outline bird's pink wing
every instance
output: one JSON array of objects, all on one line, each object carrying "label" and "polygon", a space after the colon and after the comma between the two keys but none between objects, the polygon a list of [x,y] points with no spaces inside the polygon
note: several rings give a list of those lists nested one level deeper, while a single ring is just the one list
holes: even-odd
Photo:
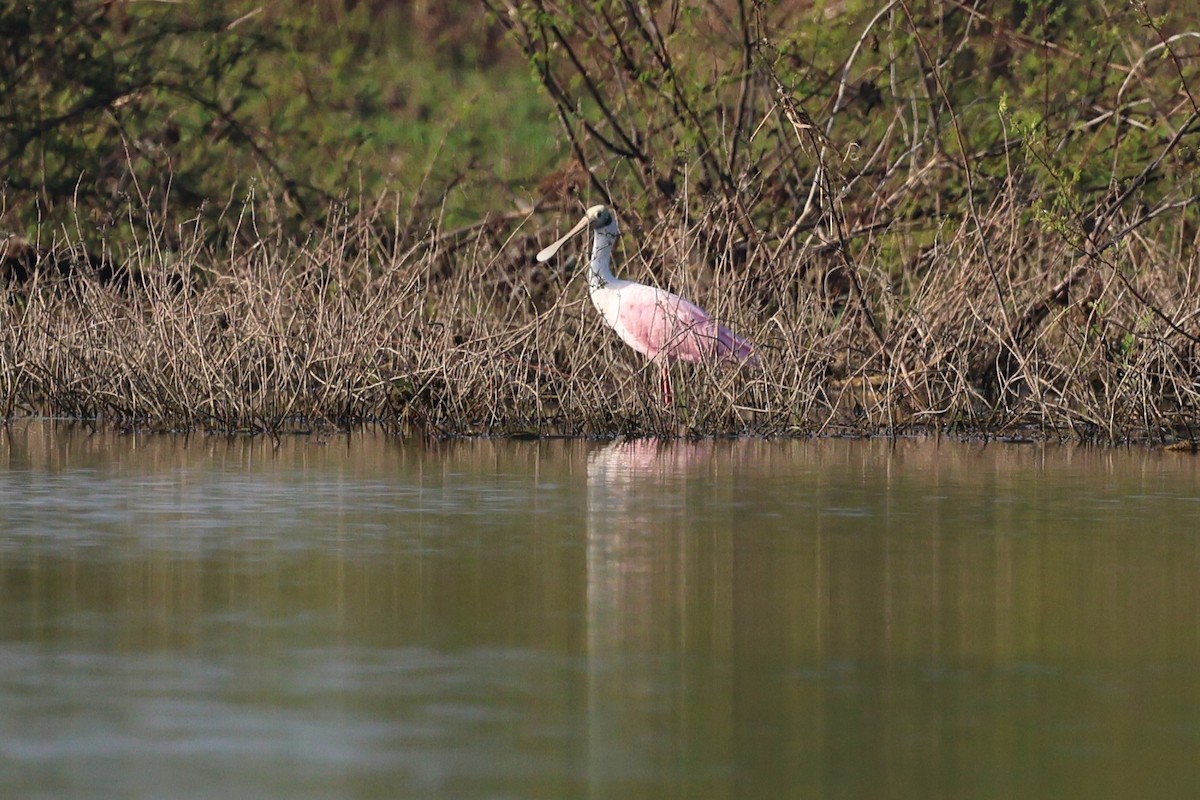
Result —
[{"label": "bird's pink wing", "polygon": [[703,360],[755,360],[752,345],[725,327],[714,322],[708,313],[693,303],[675,294],[641,284],[630,284],[620,289],[621,299],[619,317],[621,324],[618,332],[622,339],[634,349],[652,359],[661,353],[670,360],[698,361]]}]

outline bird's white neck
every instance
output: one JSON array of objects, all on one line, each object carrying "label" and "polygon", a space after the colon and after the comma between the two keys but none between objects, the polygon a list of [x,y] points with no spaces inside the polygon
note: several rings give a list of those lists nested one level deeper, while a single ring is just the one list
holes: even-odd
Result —
[{"label": "bird's white neck", "polygon": [[617,239],[617,233],[604,230],[597,230],[594,235],[592,256],[588,278],[590,291],[593,292],[605,288],[617,280],[611,270],[611,261],[612,251]]}]

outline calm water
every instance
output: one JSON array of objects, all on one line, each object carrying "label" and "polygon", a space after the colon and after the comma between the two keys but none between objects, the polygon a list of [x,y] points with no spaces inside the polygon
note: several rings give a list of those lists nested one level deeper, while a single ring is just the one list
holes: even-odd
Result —
[{"label": "calm water", "polygon": [[45,422],[0,428],[0,797],[831,798],[1085,798],[1194,797],[1200,782],[1200,471],[1195,457],[1145,451],[902,442],[510,443],[411,444],[374,436],[268,441],[95,434]]}]

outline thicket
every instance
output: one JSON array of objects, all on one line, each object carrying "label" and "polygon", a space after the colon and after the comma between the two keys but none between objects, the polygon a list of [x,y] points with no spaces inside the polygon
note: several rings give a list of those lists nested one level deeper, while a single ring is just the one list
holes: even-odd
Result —
[{"label": "thicket", "polygon": [[[111,90],[70,90],[84,81],[31,42],[22,65],[35,103],[4,83],[9,205],[1,219],[40,243],[11,264],[0,335],[0,413],[62,413],[156,426],[270,430],[375,420],[409,431],[597,434],[944,430],[990,434],[1016,429],[1083,438],[1191,438],[1200,398],[1197,177],[1200,18],[1171,4],[1098,2],[711,3],[705,6],[487,1],[439,24],[456,32],[448,61],[420,60],[413,45],[394,63],[364,27],[360,58],[433,85],[467,66],[498,89],[415,109],[399,128],[442,131],[438,143],[400,168],[367,107],[330,109],[317,94],[298,101],[280,118],[257,92],[284,85],[279,37],[296,21],[278,6],[219,19],[191,9],[119,24],[159,26],[136,53],[147,71],[123,77],[127,64],[113,61]],[[617,272],[687,294],[759,344],[762,366],[738,371],[680,365],[674,407],[656,404],[653,373],[604,329],[568,272],[533,265],[532,255],[594,201],[612,204],[624,227]],[[62,41],[111,42],[116,10],[142,6],[59,0],[45,5],[92,11],[54,29]],[[343,23],[411,12],[416,6],[379,3],[317,10]],[[127,183],[81,164],[113,143]],[[362,72],[327,78],[331,98],[355,95]],[[547,168],[546,128],[559,135],[559,169]],[[16,198],[39,196],[35,218],[11,208]],[[255,192],[229,169],[255,164]],[[165,132],[158,146],[132,133],[134,127]],[[307,119],[302,135],[291,135],[281,119]],[[389,194],[378,187],[403,172],[405,183]],[[108,101],[104,113],[92,117],[88,98]],[[78,51],[81,64],[113,45]]]},{"label": "thicket", "polygon": [[[108,245],[125,246],[133,233],[157,228],[160,235],[174,236],[178,224],[198,219],[209,242],[220,245],[230,237],[240,206],[253,196],[284,234],[295,238],[328,221],[331,209],[361,208],[391,190],[414,207],[406,226],[426,231],[430,214],[448,210],[457,222],[473,221],[481,210],[448,193],[485,153],[502,169],[474,184],[496,194],[516,162],[537,169],[540,149],[550,152],[544,109],[522,73],[523,93],[509,105],[474,102],[483,94],[503,90],[517,75],[501,62],[499,29],[487,25],[475,4],[453,2],[430,8],[411,3],[267,2],[175,3],[99,0],[42,0],[0,4],[0,171],[3,176],[2,230],[51,243],[56,236],[77,238],[99,256]],[[544,129],[530,144],[513,138],[530,133],[530,118]],[[500,115],[512,131],[501,130]]]}]

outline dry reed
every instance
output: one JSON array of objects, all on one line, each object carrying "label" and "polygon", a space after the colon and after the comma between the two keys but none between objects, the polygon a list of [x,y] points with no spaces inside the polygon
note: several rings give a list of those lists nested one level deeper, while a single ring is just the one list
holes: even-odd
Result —
[{"label": "dry reed", "polygon": [[[990,435],[1019,431],[1091,439],[1174,437],[1195,425],[1200,386],[1195,330],[1200,307],[1200,240],[1155,238],[1155,223],[1182,230],[1181,220],[1156,219],[1109,257],[1089,263],[1065,288],[1058,285],[1075,255],[1062,239],[1022,226],[1020,205],[1000,196],[984,214],[981,237],[967,222],[918,255],[906,270],[882,258],[857,266],[858,281],[873,310],[869,321],[836,286],[837,270],[815,269],[821,256],[799,247],[712,248],[708,232],[726,221],[673,214],[647,225],[626,218],[616,263],[620,275],[661,284],[696,300],[759,346],[761,365],[737,369],[677,364],[675,405],[665,409],[656,398],[656,373],[602,325],[577,277],[587,242],[565,268],[537,266],[531,255],[569,222],[568,217],[501,219],[459,236],[430,235],[404,253],[379,234],[395,222],[382,211],[334,223],[301,244],[265,235],[234,240],[221,256],[193,239],[169,251],[151,236],[124,257],[132,277],[121,286],[89,275],[37,269],[27,282],[10,282],[0,299],[0,397],[4,417],[31,413],[101,420],[132,427],[280,432],[379,422],[398,432],[438,435],[609,435],[893,433],[916,429]],[[1012,308],[1042,318],[1020,337]],[[65,243],[41,256],[43,265],[71,255]],[[998,282],[987,261],[1002,265]]]}]

